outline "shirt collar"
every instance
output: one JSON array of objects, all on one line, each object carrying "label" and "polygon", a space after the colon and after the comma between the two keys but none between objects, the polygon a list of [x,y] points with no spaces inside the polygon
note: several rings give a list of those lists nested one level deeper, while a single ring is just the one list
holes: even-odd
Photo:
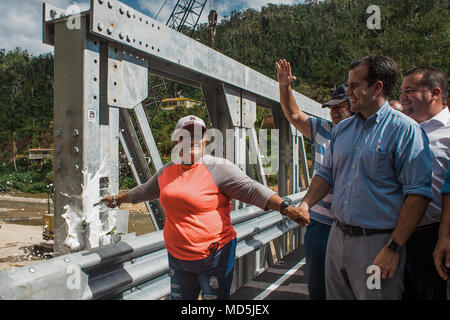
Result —
[{"label": "shirt collar", "polygon": [[[368,118],[366,119],[365,123],[371,123],[374,121],[378,124],[391,110],[391,108],[388,101],[386,100],[384,104],[379,108],[377,112]],[[362,121],[363,121],[361,114],[358,111],[355,116]]]},{"label": "shirt collar", "polygon": [[426,126],[430,124],[435,123],[444,126],[450,124],[450,112],[448,107],[446,107],[440,112],[432,118],[421,123],[419,124],[422,126]]}]

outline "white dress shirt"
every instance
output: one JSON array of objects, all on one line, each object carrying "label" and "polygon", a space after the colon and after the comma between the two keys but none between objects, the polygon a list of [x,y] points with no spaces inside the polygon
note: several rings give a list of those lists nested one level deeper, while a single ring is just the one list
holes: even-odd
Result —
[{"label": "white dress shirt", "polygon": [[420,226],[426,225],[440,221],[442,205],[442,197],[440,193],[441,189],[442,189],[450,157],[450,115],[449,108],[447,107],[432,118],[419,124],[428,135],[431,150],[433,155],[432,172],[432,188],[434,199],[433,201],[429,203],[424,216],[420,224]]}]

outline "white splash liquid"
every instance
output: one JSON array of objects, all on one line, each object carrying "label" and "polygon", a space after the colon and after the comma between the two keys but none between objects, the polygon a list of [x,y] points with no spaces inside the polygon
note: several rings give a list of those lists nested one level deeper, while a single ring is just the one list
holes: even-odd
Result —
[{"label": "white splash liquid", "polygon": [[62,194],[70,198],[69,204],[64,207],[65,212],[62,216],[66,221],[68,228],[68,235],[63,244],[73,251],[83,250],[92,248],[111,243],[111,231],[116,225],[116,218],[117,210],[108,208],[103,205],[94,206],[95,203],[99,202],[101,198],[99,194],[100,178],[106,176],[105,164],[105,160],[99,169],[93,176],[84,171],[83,172],[82,196],[71,196],[67,194]]}]

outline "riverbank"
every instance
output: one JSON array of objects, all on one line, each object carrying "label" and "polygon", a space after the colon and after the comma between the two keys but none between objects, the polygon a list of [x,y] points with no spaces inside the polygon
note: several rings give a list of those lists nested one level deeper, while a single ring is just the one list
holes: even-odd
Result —
[{"label": "riverbank", "polygon": [[51,205],[52,203],[52,199],[50,199],[39,197],[26,197],[20,196],[4,195],[0,195],[0,201],[16,202],[33,203],[43,203],[47,204],[49,201]]},{"label": "riverbank", "polygon": [[[30,194],[17,192],[17,193],[0,194],[0,270],[7,270],[17,267],[22,267],[43,259],[43,253],[34,249],[44,247],[48,248],[53,245],[53,241],[45,241],[42,236],[43,229],[42,220],[44,214],[48,212],[48,202],[46,194]],[[155,230],[144,202],[139,204],[122,204],[120,209],[130,211],[128,233],[134,233],[138,236]],[[50,201],[50,212],[53,213],[53,206]]]},{"label": "riverbank", "polygon": [[45,259],[34,252],[33,247],[44,246],[42,245],[52,246],[53,241],[44,241],[42,238],[42,233],[43,229],[42,226],[31,226],[9,223],[0,222],[0,270],[8,270],[12,268],[21,267],[28,265],[40,260]]}]

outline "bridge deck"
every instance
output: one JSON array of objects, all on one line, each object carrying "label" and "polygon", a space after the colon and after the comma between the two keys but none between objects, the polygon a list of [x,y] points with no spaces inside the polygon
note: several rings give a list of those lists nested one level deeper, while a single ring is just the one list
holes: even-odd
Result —
[{"label": "bridge deck", "polygon": [[304,257],[304,251],[303,246],[301,246],[254,279],[244,285],[231,295],[231,300],[308,300],[309,296],[306,281],[306,267]]}]

